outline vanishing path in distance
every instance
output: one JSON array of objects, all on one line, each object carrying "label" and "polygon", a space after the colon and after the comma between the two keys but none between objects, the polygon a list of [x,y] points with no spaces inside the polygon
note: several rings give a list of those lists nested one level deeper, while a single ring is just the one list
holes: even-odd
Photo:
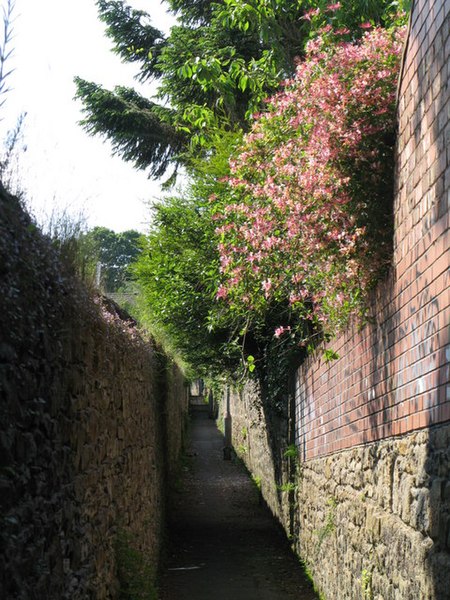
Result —
[{"label": "vanishing path in distance", "polygon": [[191,423],[190,448],[188,452],[190,467],[185,469],[180,489],[172,500],[170,520],[168,567],[162,579],[161,600],[315,600],[317,597],[305,576],[298,560],[292,553],[280,527],[266,507],[260,505],[257,490],[242,466],[233,462],[223,460],[223,437],[205,412],[193,412]]}]

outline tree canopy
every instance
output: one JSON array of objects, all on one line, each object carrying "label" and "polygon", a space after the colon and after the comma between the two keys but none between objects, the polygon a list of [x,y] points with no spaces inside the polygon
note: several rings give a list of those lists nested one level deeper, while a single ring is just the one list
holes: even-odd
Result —
[{"label": "tree canopy", "polygon": [[[133,9],[121,0],[98,0],[99,13],[121,59],[136,64],[139,81],[158,80],[160,92],[150,100],[127,88],[108,90],[78,79],[78,96],[84,102],[86,130],[109,137],[115,151],[156,177],[184,165],[190,177],[187,186],[155,205],[153,223],[134,271],[142,291],[140,317],[201,375],[226,369],[235,375],[240,363],[246,372],[256,371],[274,398],[279,392],[279,381],[268,379],[268,373],[280,373],[307,353],[311,341],[328,338],[354,309],[363,312],[358,299],[360,278],[347,282],[346,250],[366,248],[368,266],[373,247],[359,241],[376,238],[380,223],[389,232],[394,121],[392,96],[398,67],[398,47],[393,54],[388,43],[364,58],[367,31],[395,25],[400,3],[392,0],[361,0],[343,3],[326,0],[222,0],[169,0],[167,6],[179,20],[167,36],[153,28],[149,15]],[[380,174],[371,197],[361,198],[367,185]],[[379,262],[367,270],[372,283],[380,273]],[[364,124],[361,137],[354,136],[353,120]],[[351,82],[362,86],[352,104]],[[334,289],[333,276],[341,274],[341,288]],[[371,229],[370,220],[379,208],[378,224]],[[342,102],[327,91],[342,89]],[[341,302],[346,311],[326,309]],[[387,170],[372,168],[379,158]],[[309,80],[300,74],[318,69]],[[347,145],[350,151],[346,157],[338,152]],[[323,320],[332,316],[329,327],[323,327]],[[304,271],[298,269],[305,250]],[[328,288],[320,276],[330,276]],[[292,292],[301,294],[293,303]],[[326,311],[310,311],[320,305]],[[347,104],[352,112],[345,117]]]},{"label": "tree canopy", "polygon": [[133,63],[137,68],[136,78],[141,82],[156,80],[159,86],[157,97],[150,99],[129,88],[118,85],[114,90],[107,90],[95,83],[76,78],[77,96],[83,102],[85,115],[82,124],[89,133],[106,137],[111,141],[114,152],[141,169],[148,170],[150,176],[159,178],[172,167],[175,174],[179,164],[192,168],[192,156],[211,153],[218,133],[248,128],[250,117],[262,107],[264,98],[275,90],[280,80],[293,74],[296,62],[304,53],[305,44],[315,29],[336,19],[355,36],[362,32],[357,25],[370,18],[374,24],[385,22],[393,0],[362,0],[345,4],[337,11],[327,11],[327,6],[337,6],[323,0],[304,0],[297,2],[286,0],[225,0],[217,2],[206,0],[168,0],[167,7],[179,20],[167,35],[152,26],[150,14],[130,7],[124,0],[97,0],[99,14],[114,45],[114,50],[123,62]]},{"label": "tree canopy", "polygon": [[82,269],[92,275],[96,269],[96,265],[100,264],[100,285],[107,292],[117,292],[129,282],[131,277],[130,270],[131,265],[136,261],[142,251],[141,247],[142,235],[138,231],[132,230],[117,233],[105,227],[95,227],[80,236],[79,244],[81,251],[83,264]]}]

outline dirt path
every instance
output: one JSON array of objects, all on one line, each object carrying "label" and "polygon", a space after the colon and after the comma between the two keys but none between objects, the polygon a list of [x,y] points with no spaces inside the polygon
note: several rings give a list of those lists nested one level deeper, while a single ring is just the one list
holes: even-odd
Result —
[{"label": "dirt path", "polygon": [[190,467],[185,471],[180,492],[175,494],[171,511],[170,544],[168,567],[162,581],[161,600],[312,600],[317,598],[303,573],[298,561],[292,553],[280,529],[267,509],[259,504],[257,491],[248,476],[239,465],[223,460],[223,437],[205,413],[194,413],[192,421],[191,432]]}]

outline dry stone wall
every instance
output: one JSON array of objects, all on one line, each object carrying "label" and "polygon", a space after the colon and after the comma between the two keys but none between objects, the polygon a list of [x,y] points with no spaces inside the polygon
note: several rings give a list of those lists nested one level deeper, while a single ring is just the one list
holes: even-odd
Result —
[{"label": "dry stone wall", "polygon": [[296,499],[298,503],[297,528],[299,535],[296,548],[311,566],[315,582],[328,598],[371,598],[389,600],[416,598],[442,600],[449,598],[448,577],[450,566],[449,542],[450,508],[450,474],[449,465],[450,429],[447,425],[357,447],[302,464]]},{"label": "dry stone wall", "polygon": [[[389,277],[375,291],[372,307],[373,322],[360,331],[357,323],[334,341],[331,347],[340,358],[328,364],[318,354],[309,358],[296,373],[293,398],[286,410],[285,423],[269,417],[257,390],[249,388],[232,396],[233,439],[235,448],[261,485],[263,496],[290,536],[299,555],[307,562],[318,589],[329,600],[443,600],[450,599],[450,134],[450,3],[446,0],[415,0],[412,4],[411,26],[399,88],[396,192],[394,206],[395,230],[393,264]],[[295,443],[297,461],[283,453]]]},{"label": "dry stone wall", "polygon": [[277,439],[272,442],[264,413],[259,389],[256,384],[249,384],[242,391],[232,390],[229,398],[232,423],[232,444],[236,453],[245,463],[250,472],[255,476],[258,485],[265,500],[274,515],[281,516],[281,508],[277,492],[277,472],[274,451],[280,453],[285,444],[286,434],[283,430],[283,421],[279,422],[280,430]]},{"label": "dry stone wall", "polygon": [[0,498],[1,510],[0,545],[0,598],[7,600],[115,599],[138,583],[150,595],[160,554],[165,502],[165,474],[174,469],[182,441],[187,398],[181,373],[149,342],[143,341],[130,321],[123,320],[116,306],[98,299],[96,305],[79,286],[48,241],[43,238],[12,196],[0,189]]}]

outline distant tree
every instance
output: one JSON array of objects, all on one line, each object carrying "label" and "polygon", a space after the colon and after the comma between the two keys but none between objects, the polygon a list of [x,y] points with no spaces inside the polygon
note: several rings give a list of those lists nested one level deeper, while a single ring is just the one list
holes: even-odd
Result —
[{"label": "distant tree", "polygon": [[117,233],[105,227],[96,227],[82,236],[81,245],[85,263],[84,269],[92,272],[97,262],[101,264],[101,284],[105,291],[116,292],[125,285],[130,278],[129,273],[129,267],[137,258],[141,251],[140,243],[142,236],[139,232],[133,230]]}]

